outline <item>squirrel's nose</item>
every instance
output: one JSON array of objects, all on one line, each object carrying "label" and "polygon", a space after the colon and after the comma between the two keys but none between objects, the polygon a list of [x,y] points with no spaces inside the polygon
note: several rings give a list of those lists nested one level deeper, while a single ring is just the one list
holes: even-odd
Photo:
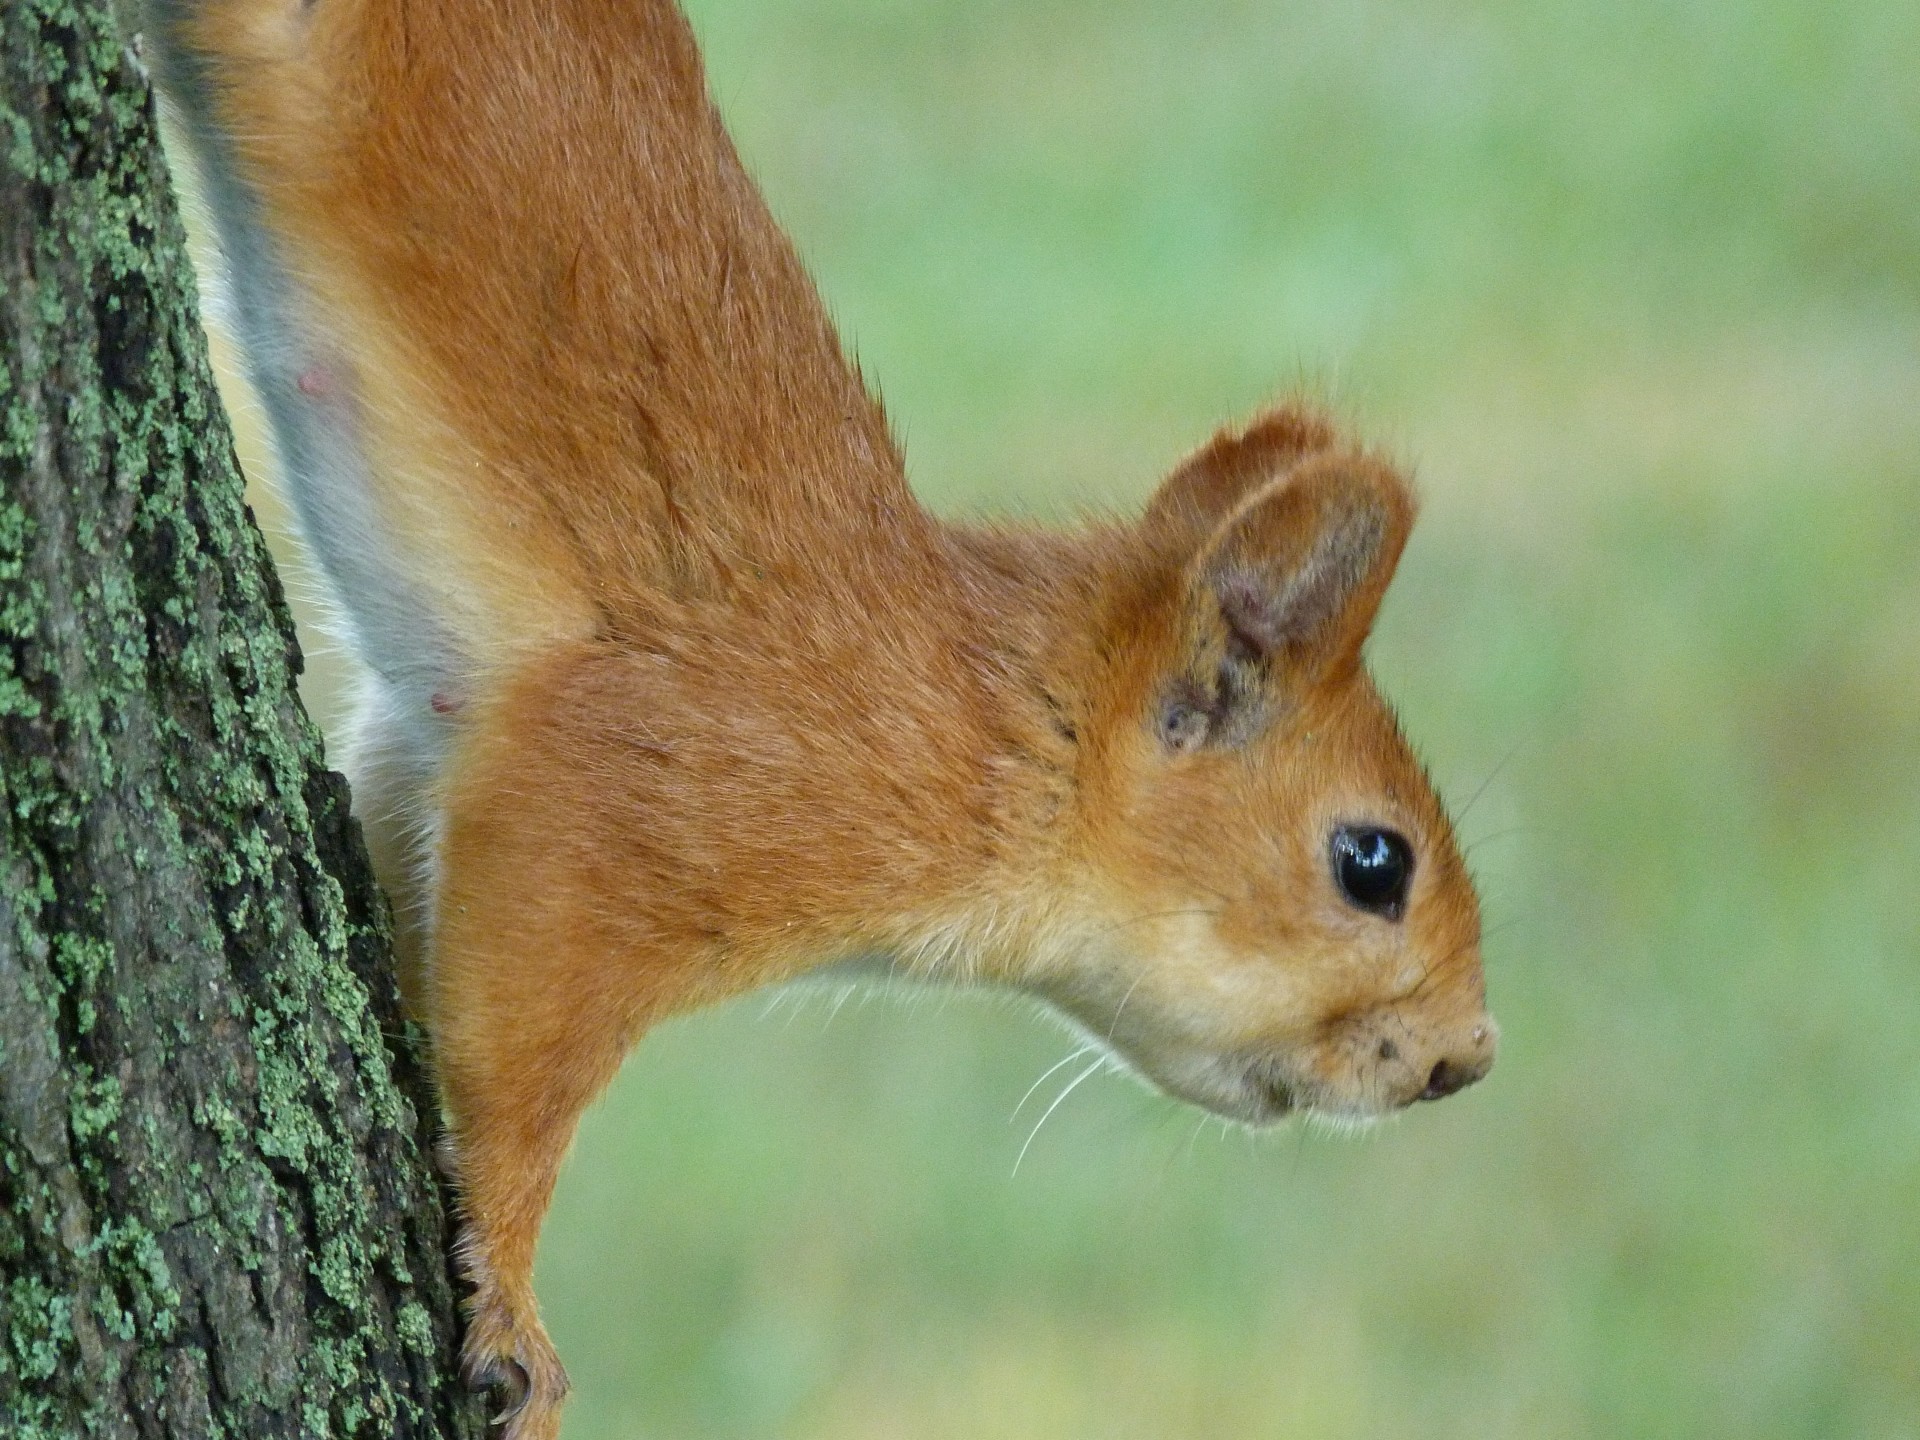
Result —
[{"label": "squirrel's nose", "polygon": [[1426,1085],[1416,1098],[1423,1101],[1439,1100],[1453,1094],[1483,1078],[1492,1067],[1495,1048],[1493,1027],[1489,1021],[1475,1026],[1466,1038],[1468,1043],[1459,1052],[1446,1055],[1436,1061],[1428,1074]]},{"label": "squirrel's nose", "polygon": [[1424,1101],[1441,1099],[1454,1093],[1479,1079],[1489,1067],[1481,1064],[1442,1059],[1434,1064],[1425,1087],[1418,1098]]}]

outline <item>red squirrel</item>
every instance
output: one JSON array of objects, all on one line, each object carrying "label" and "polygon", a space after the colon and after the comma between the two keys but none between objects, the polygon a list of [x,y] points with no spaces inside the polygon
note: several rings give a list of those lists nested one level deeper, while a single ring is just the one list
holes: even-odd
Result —
[{"label": "red squirrel", "polygon": [[344,755],[360,815],[399,922],[405,992],[431,1037],[471,1288],[463,1361],[469,1383],[504,1389],[510,1440],[555,1436],[566,1383],[531,1288],[536,1236],[578,1117],[646,1029],[671,1014],[838,963],[1037,996],[1171,1095],[1255,1126],[1300,1110],[1362,1118],[1451,1093],[1487,1073],[1497,1034],[1484,1006],[1477,899],[1442,806],[1362,665],[1361,649],[1415,517],[1404,477],[1308,406],[1282,406],[1218,435],[1171,473],[1138,519],[1062,529],[946,522],[917,504],[882,410],[844,354],[809,276],[742,166],[710,99],[692,30],[672,0],[148,0],[162,83],[201,156],[253,378],[274,425],[286,485],[368,676]]}]

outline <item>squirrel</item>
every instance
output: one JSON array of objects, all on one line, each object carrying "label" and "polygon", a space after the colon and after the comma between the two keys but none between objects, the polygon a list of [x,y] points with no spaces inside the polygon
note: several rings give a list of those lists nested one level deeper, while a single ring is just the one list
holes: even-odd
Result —
[{"label": "squirrel", "polygon": [[467,1383],[503,1391],[508,1440],[551,1440],[567,1386],[531,1287],[536,1237],[578,1118],[648,1028],[672,1014],[838,963],[1037,996],[1162,1091],[1253,1126],[1302,1110],[1360,1119],[1454,1092],[1488,1072],[1497,1036],[1484,1004],[1478,901],[1442,805],[1365,668],[1361,650],[1415,518],[1405,476],[1309,405],[1284,403],[1215,436],[1164,480],[1139,518],[1062,528],[947,522],[917,504],[883,411],[844,352],[808,274],[744,168],[709,96],[693,30],[672,0],[145,0],[161,89],[201,163],[251,375],[270,418],[295,511],[368,677],[343,757],[377,869],[394,902],[405,997],[428,1033],[459,1208]]}]

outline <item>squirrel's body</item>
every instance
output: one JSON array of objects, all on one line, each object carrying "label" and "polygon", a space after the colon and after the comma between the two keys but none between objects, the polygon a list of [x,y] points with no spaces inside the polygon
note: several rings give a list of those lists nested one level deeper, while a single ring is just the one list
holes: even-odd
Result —
[{"label": "squirrel's body", "polygon": [[[710,102],[690,28],[667,0],[156,0],[168,85],[206,155],[243,334],[303,527],[336,593],[370,682],[351,743],[356,800],[407,935],[410,995],[432,1032],[476,1287],[467,1350],[472,1375],[521,1389],[516,1436],[551,1434],[565,1380],[539,1326],[531,1289],[533,1241],[576,1117],[648,1025],[665,1014],[834,961],[877,957],[914,974],[1017,986],[1066,1009],[1172,1091],[1251,1120],[1304,1104],[1359,1114],[1459,1087],[1490,1064],[1493,1032],[1480,1007],[1477,912],[1443,814],[1359,664],[1359,650],[1412,518],[1402,482],[1311,414],[1283,410],[1206,448],[1169,480],[1142,522],[1060,532],[947,525],[917,505],[882,414],[845,358],[810,280],[742,168]],[[1396,896],[1376,886],[1404,851]]]}]

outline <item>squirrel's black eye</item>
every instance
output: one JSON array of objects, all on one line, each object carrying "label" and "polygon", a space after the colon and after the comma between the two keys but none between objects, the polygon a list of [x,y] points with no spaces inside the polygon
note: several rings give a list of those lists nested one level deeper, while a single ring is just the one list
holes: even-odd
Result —
[{"label": "squirrel's black eye", "polygon": [[1359,908],[1391,920],[1398,920],[1404,911],[1407,892],[1413,868],[1413,854],[1408,842],[1397,832],[1380,828],[1342,828],[1335,831],[1332,840],[1332,862],[1338,885],[1348,901]]}]

